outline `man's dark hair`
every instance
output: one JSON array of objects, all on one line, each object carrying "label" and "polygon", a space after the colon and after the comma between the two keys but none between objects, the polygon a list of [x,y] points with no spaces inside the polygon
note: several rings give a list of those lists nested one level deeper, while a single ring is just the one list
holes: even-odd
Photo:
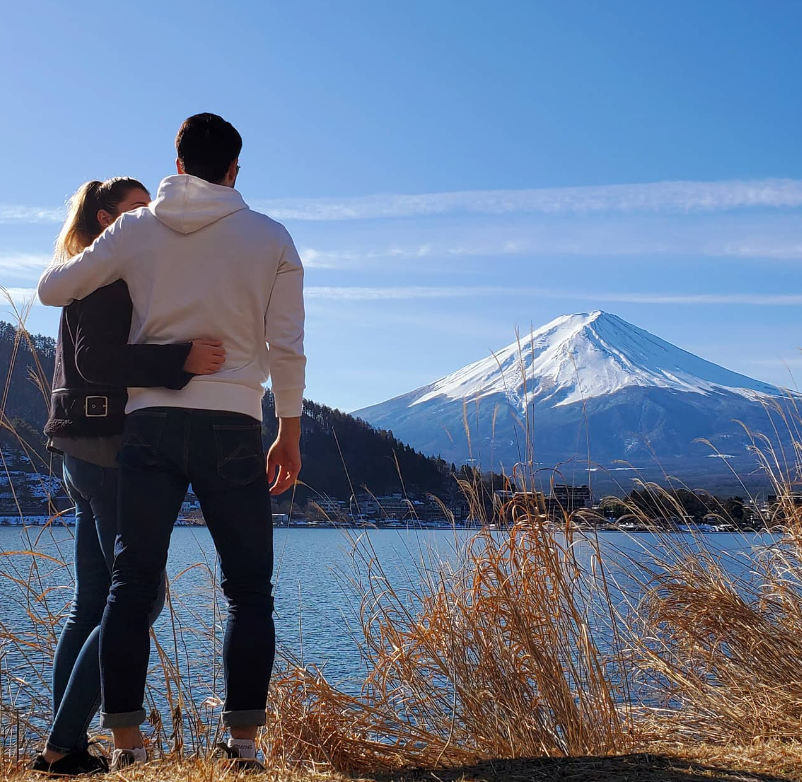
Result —
[{"label": "man's dark hair", "polygon": [[212,183],[218,183],[223,180],[232,162],[238,158],[242,147],[242,139],[238,131],[228,122],[218,115],[207,113],[202,113],[190,117],[184,121],[178,132],[176,139],[177,156],[186,173],[200,178]]}]

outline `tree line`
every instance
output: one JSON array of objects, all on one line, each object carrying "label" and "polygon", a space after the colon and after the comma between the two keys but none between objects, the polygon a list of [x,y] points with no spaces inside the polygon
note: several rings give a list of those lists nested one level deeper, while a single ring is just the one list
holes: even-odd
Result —
[{"label": "tree line", "polygon": [[[391,431],[373,429],[368,423],[342,411],[305,399],[302,432],[302,451],[304,463],[298,495],[301,500],[322,494],[338,499],[348,499],[352,493],[367,489],[377,495],[405,492],[409,494],[433,494],[444,499],[452,492],[455,482],[452,476],[455,468],[441,459],[426,456],[396,438]],[[1,397],[4,423],[0,428],[0,444],[19,449],[21,440],[33,455],[34,468],[42,469],[53,461],[47,450],[43,430],[48,414],[46,399],[53,374],[55,355],[55,340],[41,335],[29,335],[0,320],[0,366],[8,367]],[[273,442],[277,429],[273,398],[268,391],[263,402],[263,438],[266,446]]]}]

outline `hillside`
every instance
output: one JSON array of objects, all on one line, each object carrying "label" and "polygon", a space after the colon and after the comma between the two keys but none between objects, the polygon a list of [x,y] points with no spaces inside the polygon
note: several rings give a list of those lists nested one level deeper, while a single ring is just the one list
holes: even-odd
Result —
[{"label": "hillside", "polygon": [[[454,491],[448,464],[440,460],[424,456],[394,437],[392,433],[369,425],[347,414],[305,399],[302,432],[302,450],[304,465],[300,478],[311,488],[300,487],[298,494],[300,500],[319,493],[346,500],[363,486],[378,495],[405,490],[409,493],[431,493],[444,498]],[[11,324],[0,321],[0,366],[11,368],[2,379],[6,392],[0,408],[4,413],[0,442],[5,446],[18,447],[17,437],[9,430],[11,426],[43,459],[48,460],[42,429],[46,421],[47,411],[39,380],[43,376],[48,383],[53,374],[55,343],[51,338],[35,335],[28,340],[20,337]],[[276,429],[272,395],[266,394],[263,404],[264,410],[263,436],[267,445],[273,441]]]}]

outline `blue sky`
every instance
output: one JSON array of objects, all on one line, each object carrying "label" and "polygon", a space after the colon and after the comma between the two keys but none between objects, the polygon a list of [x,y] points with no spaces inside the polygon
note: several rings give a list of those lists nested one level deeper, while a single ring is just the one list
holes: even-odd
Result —
[{"label": "blue sky", "polygon": [[[0,283],[24,300],[49,257],[65,198],[85,179],[133,175],[153,188],[173,170],[175,132],[185,116],[202,110],[220,113],[235,124],[245,138],[239,187],[249,203],[286,222],[307,265],[309,397],[350,411],[422,385],[513,341],[516,333],[570,312],[606,309],[703,357],[759,379],[787,385],[802,375],[802,108],[800,96],[802,4],[791,0],[544,2],[304,2],[178,2],[107,4],[40,2],[6,7],[0,34],[2,176],[0,180]],[[30,329],[55,335],[58,311],[35,305],[27,322]]]}]

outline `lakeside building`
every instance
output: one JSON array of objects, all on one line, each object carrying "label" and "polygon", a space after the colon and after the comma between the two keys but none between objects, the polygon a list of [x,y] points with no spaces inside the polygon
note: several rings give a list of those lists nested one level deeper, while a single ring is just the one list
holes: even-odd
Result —
[{"label": "lakeside building", "polygon": [[332,498],[326,495],[321,496],[310,500],[327,515],[333,518],[341,515],[345,512],[346,506],[346,502]]},{"label": "lakeside building", "polygon": [[414,517],[422,521],[428,521],[449,520],[455,517],[452,510],[445,508],[438,502],[432,498],[428,498],[412,500],[413,512]]},{"label": "lakeside building", "polygon": [[572,514],[579,511],[589,511],[592,507],[592,497],[590,489],[587,485],[576,486],[565,484],[557,484],[552,487],[550,495],[537,491],[520,491],[498,490],[494,492],[494,503],[498,512],[510,523],[524,518],[531,519],[540,517],[554,521],[563,519],[566,514]]},{"label": "lakeside building", "polygon": [[[767,513],[770,523],[783,523],[786,519],[786,511],[790,508],[796,509],[802,507],[802,492],[798,491],[794,491],[783,495],[772,494],[767,496],[767,501],[768,509]],[[795,509],[790,512],[795,515]]]},{"label": "lakeside building", "polygon": [[545,520],[547,516],[547,497],[540,491],[522,491],[496,490],[493,497],[495,514],[506,522],[511,524],[520,521],[528,521],[539,518]]},{"label": "lakeside building", "polygon": [[412,517],[412,506],[410,501],[399,493],[381,496],[361,495],[358,499],[357,505],[360,514],[369,519],[393,519],[401,521]]},{"label": "lakeside building", "polygon": [[427,522],[449,522],[453,520],[462,521],[467,517],[468,509],[467,502],[451,503],[444,505],[431,496],[403,495],[399,493],[388,495],[376,496],[364,493],[351,497],[348,509],[348,517],[352,520],[363,522],[367,521],[379,524],[393,522],[404,523]]},{"label": "lakeside building", "polygon": [[797,507],[802,507],[802,492],[790,492],[788,495],[780,496],[773,494],[767,496],[767,503],[770,509],[777,507],[784,503]]},{"label": "lakeside building", "polygon": [[547,507],[550,516],[553,512],[571,513],[577,510],[590,508],[592,504],[591,492],[589,486],[585,485],[576,486],[567,484],[554,484],[548,499]]}]

